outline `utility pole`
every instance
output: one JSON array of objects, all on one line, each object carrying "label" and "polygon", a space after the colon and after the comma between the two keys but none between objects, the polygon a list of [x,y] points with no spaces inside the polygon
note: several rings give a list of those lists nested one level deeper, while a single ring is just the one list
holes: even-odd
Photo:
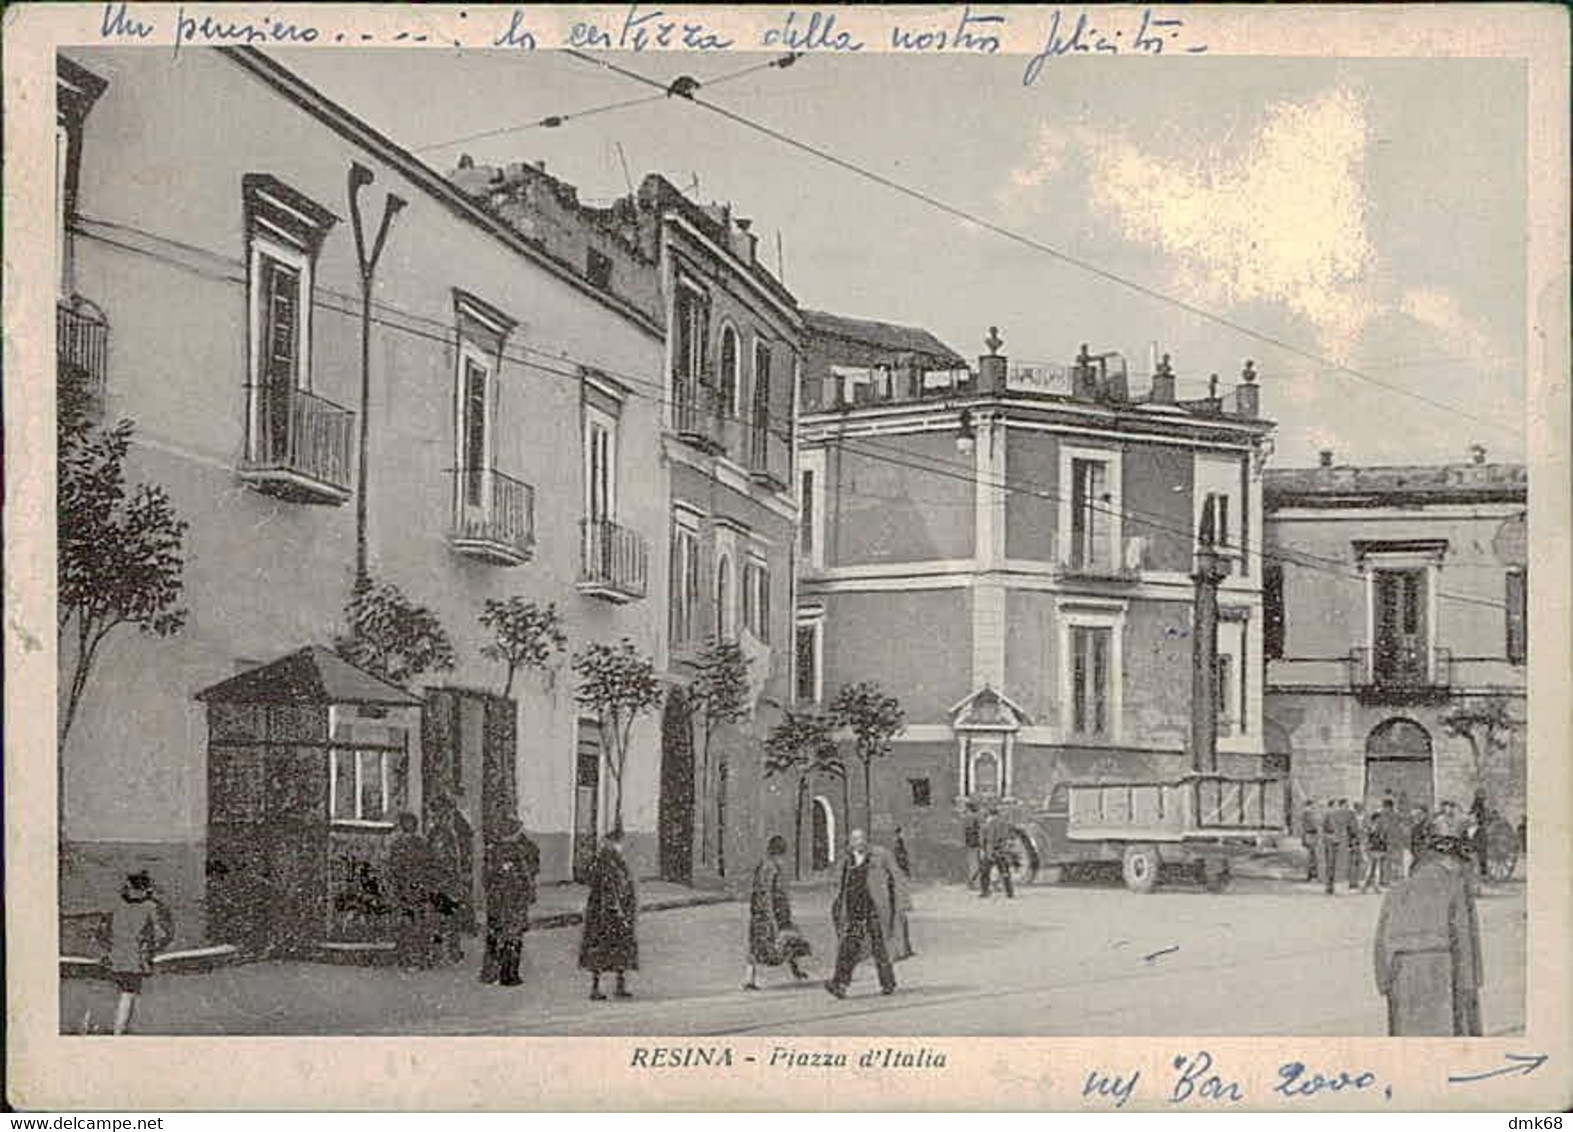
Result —
[{"label": "utility pole", "polygon": [[386,195],[383,214],[369,257],[366,250],[359,200],[360,190],[374,181],[373,171],[354,161],[348,175],[348,192],[361,284],[361,384],[359,413],[356,531],[356,588],[361,587],[369,581],[368,548],[368,475],[371,308],[374,274],[393,218],[407,203],[393,192]]},{"label": "utility pole", "polygon": [[1195,590],[1192,642],[1192,662],[1193,668],[1191,738],[1193,772],[1204,774],[1217,773],[1217,664],[1218,588],[1231,571],[1230,561],[1217,550],[1217,521],[1213,497],[1205,500],[1199,528],[1193,579]]}]

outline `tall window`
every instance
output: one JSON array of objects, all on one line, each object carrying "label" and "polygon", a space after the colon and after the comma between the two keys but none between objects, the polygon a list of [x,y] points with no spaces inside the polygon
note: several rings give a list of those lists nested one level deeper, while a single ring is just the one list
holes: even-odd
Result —
[{"label": "tall window", "polygon": [[459,466],[462,478],[464,504],[469,507],[483,507],[485,498],[485,478],[489,463],[489,392],[488,369],[484,360],[470,351],[461,350],[461,372],[459,396]]},{"label": "tall window", "polygon": [[1510,664],[1521,665],[1527,662],[1527,572],[1522,569],[1512,569],[1505,576],[1506,636],[1506,654]]},{"label": "tall window", "polygon": [[1075,625],[1071,629],[1071,688],[1072,730],[1075,735],[1087,737],[1106,737],[1111,734],[1110,717],[1110,676],[1112,629],[1100,626]]},{"label": "tall window", "polygon": [[802,469],[800,476],[800,522],[799,531],[801,552],[805,557],[813,555],[815,546],[814,533],[815,514],[814,509],[814,472],[810,469]]},{"label": "tall window", "polygon": [[1231,524],[1230,505],[1230,497],[1227,493],[1209,492],[1206,498],[1211,503],[1213,510],[1215,546],[1226,548],[1236,546]]},{"label": "tall window", "polygon": [[719,384],[719,411],[724,418],[737,416],[740,379],[740,344],[738,332],[729,324],[722,329],[720,345]]},{"label": "tall window", "polygon": [[687,644],[698,637],[698,614],[700,603],[700,562],[698,533],[695,524],[683,516],[678,516],[674,521],[671,544],[670,591],[670,637],[674,645]]},{"label": "tall window", "polygon": [[1215,710],[1218,723],[1218,734],[1223,735],[1230,735],[1234,733],[1237,723],[1234,708],[1237,699],[1235,687],[1234,657],[1227,653],[1221,653],[1216,657],[1217,663],[1215,697]]},{"label": "tall window", "polygon": [[1111,539],[1112,519],[1109,506],[1110,494],[1108,487],[1109,469],[1106,461],[1076,458],[1072,460],[1070,554],[1069,565],[1080,568],[1112,566],[1113,550]]},{"label": "tall window", "polygon": [[394,816],[394,808],[404,796],[404,756],[402,752],[373,749],[332,748],[330,765],[330,813],[334,822],[390,823]]},{"label": "tall window", "polygon": [[1383,569],[1375,573],[1375,639],[1373,643],[1373,675],[1378,683],[1419,683],[1429,674],[1429,639],[1426,622],[1426,571],[1422,569]]},{"label": "tall window", "polygon": [[715,584],[716,600],[716,636],[723,641],[731,641],[735,639],[735,621],[731,598],[732,564],[730,556],[722,553],[717,560]]},{"label": "tall window", "polygon": [[337,217],[267,174],[246,174],[242,180],[247,223],[250,306],[251,373],[249,385],[252,456],[263,459],[278,459],[288,452],[297,391],[311,391],[311,340],[313,279],[316,254]]},{"label": "tall window", "polygon": [[770,577],[767,565],[759,559],[751,558],[745,563],[743,586],[744,625],[756,638],[765,643],[770,642]]},{"label": "tall window", "polygon": [[585,516],[593,523],[614,520],[616,515],[617,478],[616,473],[616,418],[594,407],[586,405],[584,420],[585,500]]},{"label": "tall window", "polygon": [[818,703],[822,698],[822,667],[823,621],[821,617],[799,618],[797,623],[795,637],[795,700],[804,703]]},{"label": "tall window", "polygon": [[800,449],[797,458],[800,491],[798,500],[800,521],[799,540],[802,568],[819,569],[825,565],[826,551],[826,452],[822,449]]},{"label": "tall window", "polygon": [[768,430],[770,421],[770,411],[772,355],[769,343],[763,340],[756,339],[754,354],[753,389],[753,421],[756,429],[763,431]]},{"label": "tall window", "polygon": [[674,393],[680,404],[695,402],[699,382],[708,380],[704,358],[708,335],[708,298],[698,285],[680,277],[674,296],[674,341],[673,345]]}]

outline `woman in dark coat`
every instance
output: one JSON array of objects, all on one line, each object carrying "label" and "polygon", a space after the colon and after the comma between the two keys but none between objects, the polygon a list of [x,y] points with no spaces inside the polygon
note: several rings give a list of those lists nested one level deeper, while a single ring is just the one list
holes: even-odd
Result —
[{"label": "woman in dark coat", "polygon": [[755,867],[750,900],[749,931],[749,959],[743,990],[758,990],[757,965],[778,966],[785,963],[796,980],[806,980],[809,976],[798,966],[798,959],[810,953],[810,947],[794,924],[788,891],[781,864],[787,850],[785,839],[777,834],[768,840],[766,857]]},{"label": "woman in dark coat", "polygon": [[579,960],[579,966],[593,975],[589,999],[600,1001],[607,997],[600,989],[600,975],[609,970],[616,975],[615,998],[632,998],[626,986],[625,971],[638,970],[638,950],[636,934],[637,899],[633,878],[623,855],[622,832],[615,827],[604,839],[591,865]]}]

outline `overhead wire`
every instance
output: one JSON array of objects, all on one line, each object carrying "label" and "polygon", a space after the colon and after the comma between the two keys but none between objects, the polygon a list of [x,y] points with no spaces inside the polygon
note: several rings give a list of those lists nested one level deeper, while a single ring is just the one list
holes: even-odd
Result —
[{"label": "overhead wire", "polygon": [[[1190,302],[1131,279],[969,211],[871,169],[701,97],[691,90],[680,95],[692,103],[737,124],[890,190],[1117,285],[1325,367],[1328,372],[1346,375],[1513,436],[1522,436],[1524,431],[1404,386],[1393,384],[1274,335],[1258,330]],[[589,64],[599,66],[644,85],[665,89],[658,81],[600,57],[570,49],[564,53]]]}]

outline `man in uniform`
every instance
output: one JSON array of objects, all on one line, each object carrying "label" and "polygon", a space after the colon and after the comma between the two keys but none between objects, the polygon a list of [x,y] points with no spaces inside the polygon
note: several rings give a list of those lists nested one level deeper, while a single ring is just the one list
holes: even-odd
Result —
[{"label": "man in uniform", "polygon": [[999,872],[1008,899],[1013,899],[1013,885],[1008,854],[1011,829],[1008,823],[999,813],[997,805],[991,804],[981,830],[981,875],[980,898],[988,898],[991,893],[991,880],[995,870]]},{"label": "man in uniform", "polygon": [[1314,799],[1308,799],[1301,815],[1301,838],[1308,852],[1307,882],[1315,882],[1318,878],[1320,849],[1319,840],[1322,814]]},{"label": "man in uniform", "polygon": [[1334,894],[1337,877],[1341,874],[1347,875],[1352,827],[1351,813],[1347,806],[1347,799],[1341,799],[1331,804],[1323,816],[1319,841],[1320,851],[1319,867],[1322,872],[1326,894]]}]

